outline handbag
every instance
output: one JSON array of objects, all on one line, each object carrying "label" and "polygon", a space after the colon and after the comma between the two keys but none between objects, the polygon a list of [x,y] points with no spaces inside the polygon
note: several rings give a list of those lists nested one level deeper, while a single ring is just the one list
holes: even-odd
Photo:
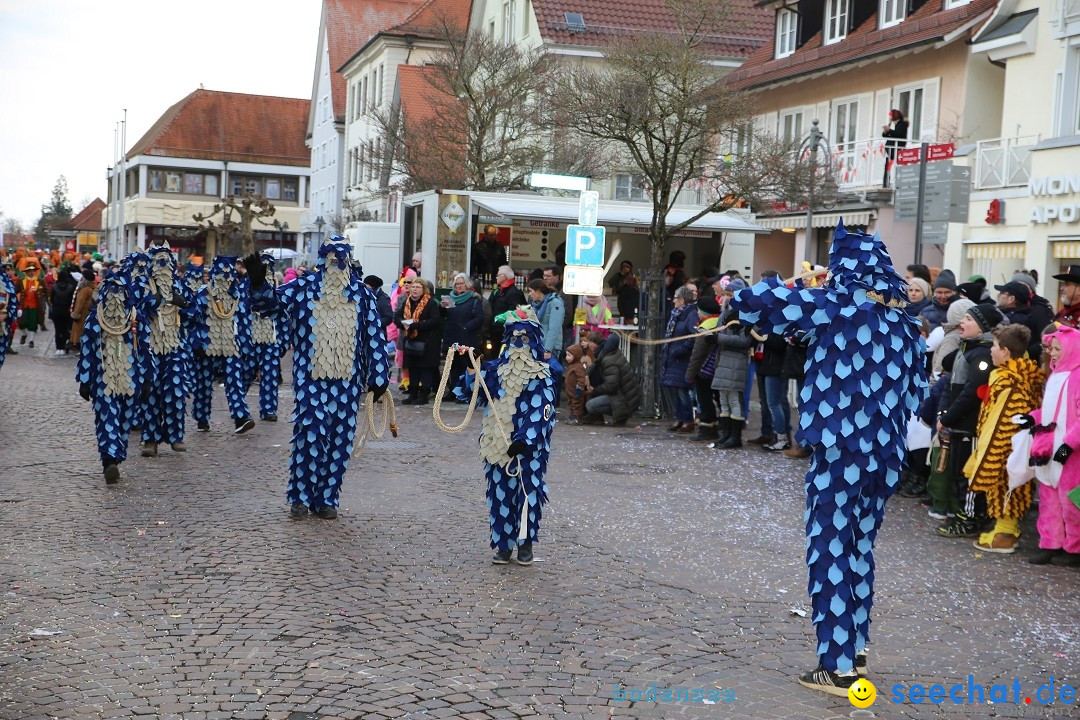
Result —
[{"label": "handbag", "polygon": [[410,339],[406,339],[403,346],[404,352],[409,355],[420,355],[424,354],[426,347],[426,342],[422,340]]}]

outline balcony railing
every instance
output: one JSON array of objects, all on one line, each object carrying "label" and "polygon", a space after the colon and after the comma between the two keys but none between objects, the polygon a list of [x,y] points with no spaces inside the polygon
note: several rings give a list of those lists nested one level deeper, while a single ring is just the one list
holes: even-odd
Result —
[{"label": "balcony railing", "polygon": [[[881,138],[836,144],[833,148],[831,158],[837,184],[840,190],[849,192],[865,189],[882,187],[887,163],[886,140]],[[894,169],[890,166],[890,187]]]},{"label": "balcony railing", "polygon": [[1031,149],[1039,141],[1037,135],[992,139],[978,142],[976,153],[975,190],[992,189],[1027,185],[1030,178]]}]

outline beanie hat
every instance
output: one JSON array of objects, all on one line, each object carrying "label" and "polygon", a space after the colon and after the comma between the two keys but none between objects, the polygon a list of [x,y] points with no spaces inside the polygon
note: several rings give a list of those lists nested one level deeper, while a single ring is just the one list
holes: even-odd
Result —
[{"label": "beanie hat", "polygon": [[706,315],[719,315],[721,310],[720,305],[714,296],[706,295],[698,299],[697,307],[700,312]]},{"label": "beanie hat", "polygon": [[955,291],[957,290],[957,286],[954,273],[950,270],[946,269],[940,272],[933,286],[934,290],[941,288],[946,288]]},{"label": "beanie hat", "polygon": [[383,280],[379,277],[375,275],[369,275],[362,281],[367,285],[372,288],[376,289],[381,288],[384,284]]},{"label": "beanie hat", "polygon": [[726,290],[733,293],[746,288],[747,286],[745,282],[740,278],[736,277],[731,279],[727,285]]},{"label": "beanie hat", "polygon": [[930,285],[923,278],[914,277],[909,281],[909,285],[917,287],[922,291],[924,298],[928,298],[931,294]]},{"label": "beanie hat", "polygon": [[989,305],[974,305],[965,313],[969,316],[976,322],[983,333],[989,332],[1002,322],[1003,318],[1003,314],[993,306]]},{"label": "beanie hat", "polygon": [[1036,286],[1037,284],[1034,277],[1027,273],[1017,272],[1010,280],[1010,282],[1020,282],[1024,284],[1029,288],[1031,297],[1036,295]]},{"label": "beanie hat", "polygon": [[962,298],[950,304],[946,314],[946,325],[955,328],[963,318],[976,303],[967,298]]},{"label": "beanie hat", "polygon": [[957,290],[960,295],[975,302],[981,301],[985,293],[985,286],[976,282],[967,282],[958,285]]}]

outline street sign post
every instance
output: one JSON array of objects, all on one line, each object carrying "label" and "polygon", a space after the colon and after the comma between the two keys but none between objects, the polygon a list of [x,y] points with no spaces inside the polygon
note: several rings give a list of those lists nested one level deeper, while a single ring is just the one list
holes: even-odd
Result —
[{"label": "street sign post", "polygon": [[602,268],[604,264],[605,248],[605,228],[601,226],[592,226],[570,225],[566,227],[566,259],[567,265],[571,265]]},{"label": "street sign post", "polygon": [[580,192],[578,221],[581,226],[591,227],[596,226],[598,215],[599,191],[587,191]]},{"label": "street sign post", "polygon": [[563,275],[563,293],[573,295],[603,295],[603,267],[591,267],[567,264],[564,268]]}]

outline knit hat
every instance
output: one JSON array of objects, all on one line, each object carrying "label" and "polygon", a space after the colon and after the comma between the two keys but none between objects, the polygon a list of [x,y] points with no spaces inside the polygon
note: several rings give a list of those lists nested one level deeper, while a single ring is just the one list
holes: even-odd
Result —
[{"label": "knit hat", "polygon": [[697,305],[698,311],[706,315],[719,315],[721,310],[720,305],[714,296],[706,295],[698,299]]},{"label": "knit hat", "polygon": [[968,298],[962,298],[950,304],[946,314],[946,324],[952,327],[956,327],[963,318],[976,303]]},{"label": "knit hat", "polygon": [[934,290],[941,288],[946,288],[955,291],[957,290],[957,285],[954,273],[950,270],[946,269],[940,272],[933,285]]},{"label": "knit hat", "polygon": [[928,298],[931,294],[930,285],[923,278],[914,277],[907,282],[911,286],[917,287],[922,291],[924,298]]},{"label": "knit hat", "polygon": [[988,333],[1000,324],[1003,319],[1003,314],[992,305],[978,304],[969,308],[966,314],[976,322],[983,333]]},{"label": "knit hat", "polygon": [[1029,288],[1031,296],[1035,296],[1037,289],[1037,284],[1034,277],[1027,273],[1021,273],[1019,272],[1014,274],[1010,281],[1011,282],[1020,282],[1024,284]]},{"label": "knit hat", "polygon": [[740,278],[736,277],[731,279],[726,288],[727,291],[733,293],[746,288],[747,286],[745,282]]},{"label": "knit hat", "polygon": [[369,275],[364,278],[363,282],[370,287],[375,289],[380,288],[384,285],[384,281],[379,277],[375,275]]},{"label": "knit hat", "polygon": [[985,286],[976,282],[967,282],[958,285],[957,290],[960,295],[975,302],[979,302],[984,296]]}]

